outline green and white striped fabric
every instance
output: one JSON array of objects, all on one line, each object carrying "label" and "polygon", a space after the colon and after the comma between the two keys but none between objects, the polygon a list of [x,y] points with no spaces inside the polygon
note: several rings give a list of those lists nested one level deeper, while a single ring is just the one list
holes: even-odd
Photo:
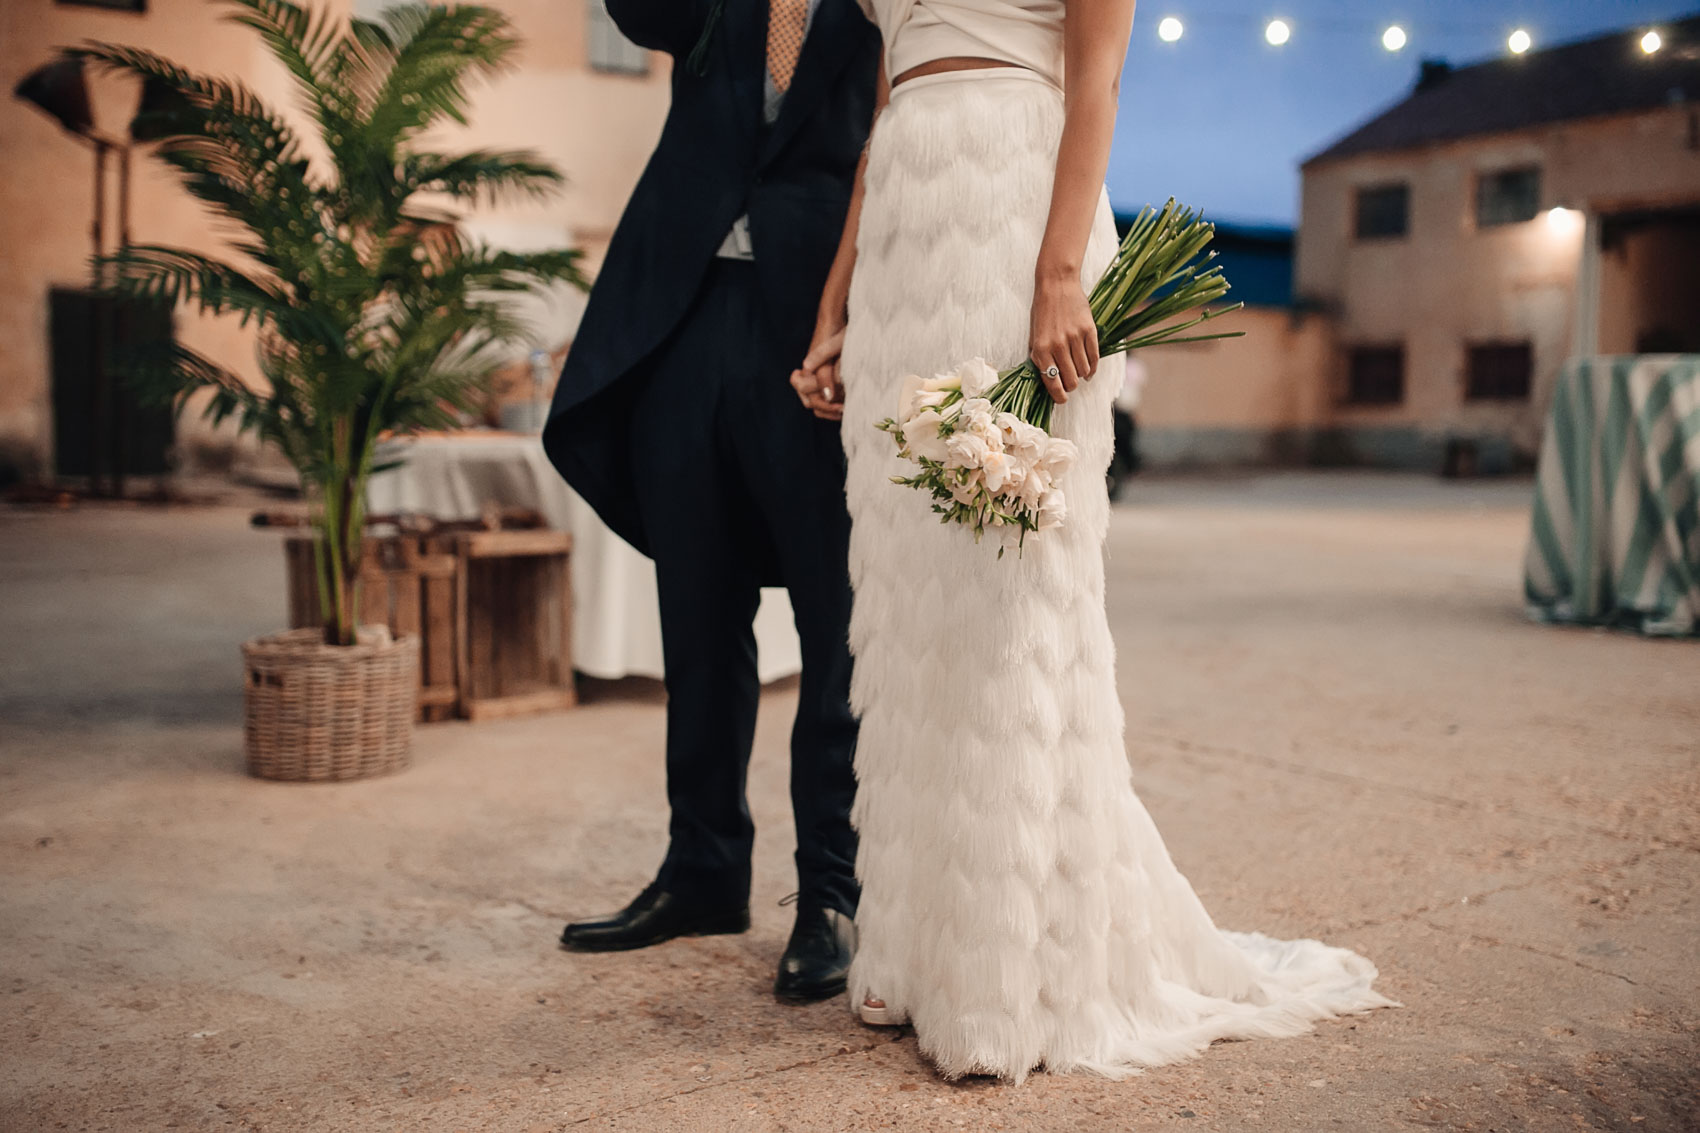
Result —
[{"label": "green and white striped fabric", "polygon": [[1572,360],[1560,377],[1540,455],[1525,576],[1525,595],[1533,616],[1556,622],[1629,626],[1650,634],[1687,636],[1700,630],[1700,355],[1644,355]]}]

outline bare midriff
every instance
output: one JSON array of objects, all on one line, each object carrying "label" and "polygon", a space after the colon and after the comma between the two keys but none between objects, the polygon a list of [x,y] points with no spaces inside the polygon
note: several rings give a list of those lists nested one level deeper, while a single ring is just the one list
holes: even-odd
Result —
[{"label": "bare midriff", "polygon": [[1019,65],[1005,61],[969,56],[954,56],[935,59],[908,69],[892,79],[891,84],[892,89],[911,79],[948,72],[983,69],[1019,67]]}]

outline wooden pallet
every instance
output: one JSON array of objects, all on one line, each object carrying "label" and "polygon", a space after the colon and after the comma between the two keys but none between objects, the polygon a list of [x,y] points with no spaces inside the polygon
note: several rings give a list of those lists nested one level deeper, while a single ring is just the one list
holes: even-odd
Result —
[{"label": "wooden pallet", "polygon": [[459,710],[464,717],[475,720],[567,708],[577,703],[571,664],[571,592],[569,568],[572,535],[554,530],[479,531],[452,536],[457,553],[460,624],[458,635]]},{"label": "wooden pallet", "polygon": [[[360,622],[387,624],[394,633],[417,633],[421,639],[419,720],[434,721],[457,716],[481,719],[566,708],[576,704],[571,657],[570,534],[549,529],[368,537],[361,568]],[[312,536],[296,535],[285,539],[291,628],[321,624]]]}]

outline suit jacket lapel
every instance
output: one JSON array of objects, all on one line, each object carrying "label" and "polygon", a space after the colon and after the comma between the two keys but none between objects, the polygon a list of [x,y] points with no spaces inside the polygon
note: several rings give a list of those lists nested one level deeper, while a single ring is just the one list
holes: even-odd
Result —
[{"label": "suit jacket lapel", "polygon": [[[765,165],[775,157],[835,81],[862,42],[855,26],[864,20],[854,0],[820,0],[800,54],[792,83],[781,104],[779,116],[768,132],[758,158],[758,167]],[[765,14],[761,50],[765,56]],[[757,0],[766,13],[766,0]]]},{"label": "suit jacket lapel", "polygon": [[765,0],[725,0],[721,32],[723,81],[732,98],[732,113],[748,147],[755,148],[761,130],[764,96],[766,39],[769,2]]}]

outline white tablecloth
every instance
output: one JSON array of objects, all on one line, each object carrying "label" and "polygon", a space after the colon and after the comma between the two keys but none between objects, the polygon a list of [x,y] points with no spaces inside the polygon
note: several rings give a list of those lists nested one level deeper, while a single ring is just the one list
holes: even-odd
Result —
[{"label": "white tablecloth", "polygon": [[[401,467],[371,477],[367,504],[371,514],[420,514],[447,521],[476,519],[487,504],[538,510],[551,527],[573,533],[571,564],[574,606],[573,657],[575,669],[594,677],[663,676],[663,660],[654,565],[601,522],[586,502],[564,482],[546,458],[535,435],[471,432],[415,438],[386,447],[383,457],[399,456],[406,461]],[[788,595],[781,589],[765,590],[755,624],[760,678],[766,682],[799,672],[801,661]]]}]

